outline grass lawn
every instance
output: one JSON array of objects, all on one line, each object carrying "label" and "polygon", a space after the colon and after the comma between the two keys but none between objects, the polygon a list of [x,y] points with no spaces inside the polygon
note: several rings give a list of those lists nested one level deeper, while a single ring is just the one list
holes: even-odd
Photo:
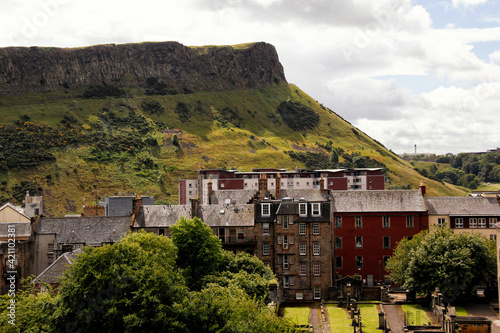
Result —
[{"label": "grass lawn", "polygon": [[288,307],[284,308],[283,316],[290,319],[294,322],[299,325],[308,325],[309,321],[308,322],[309,318],[310,308],[305,306],[301,306],[303,307]]},{"label": "grass lawn", "polygon": [[468,314],[466,310],[462,307],[458,306],[455,307],[456,313],[456,315],[459,316],[468,316]]},{"label": "grass lawn", "polygon": [[370,333],[379,333],[382,331],[377,329],[379,325],[378,316],[378,309],[376,304],[358,304],[358,307],[361,311],[361,319],[363,327],[363,332]]},{"label": "grass lawn", "polygon": [[331,332],[340,333],[350,333],[354,331],[351,325],[351,321],[352,322],[348,313],[344,308],[340,308],[335,305],[330,305],[330,303],[327,307],[329,318]]},{"label": "grass lawn", "polygon": [[408,323],[411,325],[422,325],[425,323],[429,323],[430,321],[425,312],[420,305],[414,304],[405,304],[401,305],[402,309],[406,315],[407,317]]}]

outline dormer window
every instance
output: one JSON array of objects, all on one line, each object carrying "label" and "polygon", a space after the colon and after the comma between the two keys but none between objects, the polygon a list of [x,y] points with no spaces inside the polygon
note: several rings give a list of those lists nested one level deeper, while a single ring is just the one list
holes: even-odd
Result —
[{"label": "dormer window", "polygon": [[268,203],[265,203],[261,204],[261,215],[264,216],[270,216],[270,205],[272,204]]},{"label": "dormer window", "polygon": [[299,215],[302,216],[307,216],[307,204],[305,203],[299,203]]},{"label": "dormer window", "polygon": [[312,203],[312,215],[315,216],[320,216],[321,214],[320,207],[320,203]]}]

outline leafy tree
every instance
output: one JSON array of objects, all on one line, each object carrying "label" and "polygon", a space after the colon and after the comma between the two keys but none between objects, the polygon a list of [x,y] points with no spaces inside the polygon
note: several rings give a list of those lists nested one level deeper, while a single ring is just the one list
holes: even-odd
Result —
[{"label": "leafy tree", "polygon": [[216,273],[223,258],[223,250],[219,239],[213,233],[210,227],[203,223],[202,220],[196,217],[190,220],[183,217],[176,222],[178,223],[170,228],[172,240],[178,249],[177,265],[182,269],[188,285],[192,290],[200,290],[202,286],[204,277]]},{"label": "leafy tree", "polygon": [[64,275],[60,289],[54,325],[56,331],[79,329],[86,332],[96,331],[117,332],[138,332],[153,331],[164,332],[175,320],[172,310],[174,303],[181,302],[187,293],[184,279],[176,266],[177,250],[170,239],[145,232],[137,232],[129,235],[113,245],[98,248],[86,247]]},{"label": "leafy tree", "polygon": [[479,234],[463,233],[453,233],[449,228],[441,228],[431,233],[421,233],[409,241],[405,240],[401,241],[396,248],[393,256],[388,263],[388,268],[394,281],[415,292],[430,295],[438,286],[450,303],[457,298],[465,298],[470,295],[476,285],[494,277],[496,273],[496,263],[495,244]]},{"label": "leafy tree", "polygon": [[276,316],[274,312],[261,303],[253,301],[247,294],[237,287],[225,287],[215,284],[210,284],[205,288],[198,292],[192,292],[182,303],[176,306],[176,312],[179,313],[179,318],[176,328],[176,332],[201,332],[205,333],[218,332],[233,332],[237,333],[256,332],[295,332],[295,325],[288,321]]},{"label": "leafy tree", "polygon": [[288,101],[284,101],[278,106],[276,110],[281,117],[284,123],[288,125],[292,129],[296,131],[315,128],[319,124],[320,118],[318,114],[311,108],[300,103],[289,100]]},{"label": "leafy tree", "polygon": [[470,182],[467,187],[472,190],[478,189],[477,188],[478,186],[476,182],[474,180]]},{"label": "leafy tree", "polygon": [[330,159],[331,163],[335,166],[338,165],[339,159],[339,157],[336,150],[334,149],[332,149]]}]

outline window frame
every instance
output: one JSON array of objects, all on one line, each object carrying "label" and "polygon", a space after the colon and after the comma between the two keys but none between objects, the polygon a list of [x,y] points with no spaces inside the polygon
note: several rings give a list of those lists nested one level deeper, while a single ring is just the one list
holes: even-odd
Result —
[{"label": "window frame", "polygon": [[342,228],[342,216],[335,216],[335,228]]},{"label": "window frame", "polygon": [[[356,256],[355,259],[355,265],[356,269],[363,269],[363,256]],[[358,264],[359,262],[359,266]]]},{"label": "window frame", "polygon": [[268,242],[264,242],[263,244],[262,242],[262,255],[265,256],[269,256],[270,254],[270,244]]},{"label": "window frame", "polygon": [[470,218],[469,221],[469,228],[477,228],[477,218]]},{"label": "window frame", "polygon": [[362,228],[363,226],[362,220],[362,216],[355,216],[355,228]]},{"label": "window frame", "polygon": [[299,223],[299,235],[306,235],[307,231],[306,223]]},{"label": "window frame", "polygon": [[[262,224],[262,231],[263,235],[269,235],[270,233],[270,223],[266,223],[268,222]],[[266,231],[267,229],[267,233]]]},{"label": "window frame", "polygon": [[321,287],[319,286],[314,286],[313,289],[313,298],[316,299],[321,299]]},{"label": "window frame", "polygon": [[316,256],[320,256],[321,254],[321,249],[320,242],[313,242],[313,255]]},{"label": "window frame", "polygon": [[[390,236],[383,236],[383,249],[390,249],[391,247],[391,243]],[[386,241],[388,242],[386,246]]]},{"label": "window frame", "polygon": [[489,218],[489,228],[496,228],[497,218]]},{"label": "window frame", "polygon": [[[343,257],[341,256],[336,256],[335,258],[336,262],[335,260],[335,265],[336,269],[342,269],[343,267]],[[340,260],[340,264],[339,266],[339,262]]]},{"label": "window frame", "polygon": [[460,228],[460,229],[464,227],[463,220],[463,218],[455,218],[455,228]]},{"label": "window frame", "polygon": [[271,216],[271,204],[269,203],[262,203],[261,206],[261,216]]},{"label": "window frame", "polygon": [[311,203],[311,215],[314,216],[321,216],[321,207],[320,203]]},{"label": "window frame", "polygon": [[299,216],[307,216],[307,203],[299,203]]},{"label": "window frame", "polygon": [[[342,236],[335,236],[335,249],[342,249],[343,244],[342,240]],[[339,245],[341,246],[338,246]]]},{"label": "window frame", "polygon": [[319,261],[315,261],[314,263],[313,261],[313,276],[321,276],[321,263]]},{"label": "window frame", "polygon": [[306,242],[300,242],[299,245],[299,255],[303,256],[307,255],[307,247]]},{"label": "window frame", "polygon": [[363,249],[363,237],[361,236],[355,236],[355,248],[358,249]]},{"label": "window frame", "polygon": [[414,216],[410,215],[409,214],[406,218],[406,227],[409,228],[414,228]]},{"label": "window frame", "polygon": [[320,223],[314,223],[312,224],[313,230],[313,235],[320,235]]},{"label": "window frame", "polygon": [[390,228],[390,216],[385,215],[384,217],[383,215],[383,228]]}]

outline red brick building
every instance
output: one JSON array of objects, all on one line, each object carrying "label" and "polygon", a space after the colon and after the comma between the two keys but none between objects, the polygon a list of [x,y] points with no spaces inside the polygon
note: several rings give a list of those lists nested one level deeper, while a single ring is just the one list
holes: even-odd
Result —
[{"label": "red brick building", "polygon": [[335,254],[335,266],[338,276],[345,276],[359,274],[368,286],[373,285],[387,277],[388,273],[385,268],[385,262],[392,254],[394,249],[399,241],[404,238],[409,238],[423,230],[428,230],[428,213],[424,197],[420,190],[371,191],[354,191],[348,192],[342,191],[332,192],[333,206]]}]

